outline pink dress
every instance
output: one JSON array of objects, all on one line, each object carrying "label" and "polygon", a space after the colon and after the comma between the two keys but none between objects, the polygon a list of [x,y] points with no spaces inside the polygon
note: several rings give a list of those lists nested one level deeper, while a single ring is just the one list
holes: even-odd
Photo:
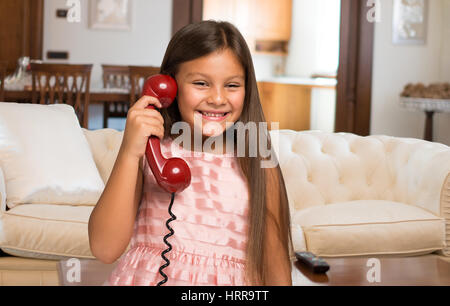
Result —
[{"label": "pink dress", "polygon": [[[246,180],[239,167],[237,159],[230,155],[218,155],[202,152],[192,152],[184,149],[170,140],[163,140],[161,147],[165,157],[182,157],[188,164],[192,173],[191,185],[182,192],[176,195],[172,210],[177,219],[169,224],[174,229],[174,235],[167,239],[173,249],[165,255],[171,262],[163,271],[169,278],[165,285],[185,286],[198,285],[241,286],[246,284],[244,279],[245,257],[245,249],[247,241],[247,219],[249,198]],[[164,279],[159,272],[160,266],[166,263],[161,256],[162,251],[168,248],[162,238],[169,233],[165,223],[170,217],[168,212],[171,196],[158,186],[144,157],[144,182],[142,198],[129,251],[122,256],[108,280],[108,285],[135,285],[154,286]]]}]

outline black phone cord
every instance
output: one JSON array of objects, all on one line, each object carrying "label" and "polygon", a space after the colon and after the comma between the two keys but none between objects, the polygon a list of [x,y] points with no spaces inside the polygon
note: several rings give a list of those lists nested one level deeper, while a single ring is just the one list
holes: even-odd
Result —
[{"label": "black phone cord", "polygon": [[174,235],[174,231],[169,225],[169,223],[175,220],[176,220],[176,216],[173,214],[171,210],[174,202],[175,194],[176,193],[172,193],[171,196],[171,201],[169,206],[168,211],[171,217],[166,222],[166,227],[169,229],[170,233],[165,236],[164,237],[164,242],[168,247],[167,249],[162,252],[161,257],[167,262],[159,268],[159,273],[165,278],[156,285],[160,286],[167,282],[168,278],[166,274],[162,270],[169,266],[170,262],[168,258],[166,258],[165,254],[166,254],[172,250],[172,245],[166,240],[170,237]]}]

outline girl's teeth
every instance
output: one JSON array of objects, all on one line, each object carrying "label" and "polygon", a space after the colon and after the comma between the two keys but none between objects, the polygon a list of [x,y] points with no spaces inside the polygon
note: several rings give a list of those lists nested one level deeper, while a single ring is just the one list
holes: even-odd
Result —
[{"label": "girl's teeth", "polygon": [[225,116],[225,113],[219,114],[210,113],[202,112],[202,114],[208,117],[215,117],[219,118]]}]

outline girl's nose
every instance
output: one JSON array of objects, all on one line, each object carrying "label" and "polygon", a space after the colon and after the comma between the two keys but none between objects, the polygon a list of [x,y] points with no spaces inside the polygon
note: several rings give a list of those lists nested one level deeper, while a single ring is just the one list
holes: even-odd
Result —
[{"label": "girl's nose", "polygon": [[223,88],[214,88],[211,92],[211,96],[209,100],[211,104],[213,104],[220,105],[225,103],[226,99],[225,93]]}]

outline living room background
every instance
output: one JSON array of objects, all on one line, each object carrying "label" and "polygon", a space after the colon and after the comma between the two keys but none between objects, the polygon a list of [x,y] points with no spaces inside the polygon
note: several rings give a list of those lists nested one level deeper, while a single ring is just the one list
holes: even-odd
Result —
[{"label": "living room background", "polygon": [[[423,112],[413,112],[401,108],[399,104],[399,96],[404,86],[409,83],[450,82],[450,0],[437,0],[429,1],[427,36],[426,45],[416,45],[398,46],[392,44],[392,22],[393,0],[381,0],[381,21],[375,24],[371,119],[371,134],[383,134],[402,137],[423,138],[425,116]],[[171,35],[172,1],[142,0],[133,1],[132,19],[133,23],[131,32],[111,32],[88,29],[88,18],[82,18],[81,23],[70,24],[55,17],[54,13],[56,9],[65,7],[65,0],[45,0],[44,37],[44,54],[49,50],[70,49],[70,62],[92,62],[98,64],[93,67],[92,82],[101,82],[101,69],[99,63],[119,64],[123,63],[157,65],[161,59]],[[446,113],[436,113],[434,119],[434,141],[450,145],[450,115]],[[276,64],[280,61],[272,56],[262,56],[254,58],[257,74],[266,76],[270,72],[270,66]],[[90,119],[93,128],[101,126],[101,106],[95,104],[90,111]],[[286,72],[292,75],[296,60],[291,57],[287,62]],[[306,0],[293,0],[293,7],[305,5]],[[82,14],[87,17],[88,5],[82,1]],[[301,52],[298,46],[291,43],[290,50]],[[293,17],[293,25],[300,22]],[[296,37],[294,26],[292,38]],[[154,26],[146,27],[150,21]],[[300,56],[305,63],[309,60]],[[151,41],[144,37],[154,37]]]}]

